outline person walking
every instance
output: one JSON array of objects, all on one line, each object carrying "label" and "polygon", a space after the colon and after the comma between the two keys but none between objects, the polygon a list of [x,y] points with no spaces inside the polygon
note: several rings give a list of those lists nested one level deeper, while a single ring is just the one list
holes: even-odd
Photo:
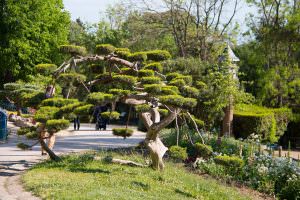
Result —
[{"label": "person walking", "polygon": [[80,128],[80,121],[79,116],[76,116],[74,119],[74,130],[79,130]]}]

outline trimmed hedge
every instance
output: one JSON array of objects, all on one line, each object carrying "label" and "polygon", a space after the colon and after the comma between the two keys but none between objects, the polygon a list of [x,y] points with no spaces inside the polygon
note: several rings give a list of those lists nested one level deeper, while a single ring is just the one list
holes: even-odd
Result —
[{"label": "trimmed hedge", "polygon": [[162,85],[158,84],[146,84],[148,85],[144,85],[144,89],[147,93],[152,94],[160,94],[162,89]]},{"label": "trimmed hedge", "polygon": [[115,128],[111,131],[113,131],[113,135],[119,136],[124,138],[125,139],[128,137],[132,136],[134,131],[132,129],[124,128]]},{"label": "trimmed hedge", "polygon": [[157,62],[152,62],[154,63],[150,63],[145,66],[144,69],[151,70],[159,72],[162,72],[163,68],[161,63]]},{"label": "trimmed hedge", "polygon": [[141,79],[141,83],[144,84],[159,84],[161,81],[162,80],[158,77],[152,76],[148,76],[150,77],[142,77]]},{"label": "trimmed hedge", "polygon": [[244,165],[245,164],[243,160],[240,158],[236,156],[229,156],[226,155],[222,156],[216,156],[214,159],[215,163],[218,164],[222,165],[226,167],[228,167],[232,169],[241,169]]},{"label": "trimmed hedge", "polygon": [[175,87],[181,88],[185,86],[186,86],[186,82],[182,79],[172,79],[174,80],[170,81],[170,85],[177,86]]},{"label": "trimmed hedge", "polygon": [[53,73],[57,68],[58,67],[54,64],[39,64],[35,66],[35,68],[37,72],[37,73],[47,76],[52,74],[50,73]]},{"label": "trimmed hedge", "polygon": [[107,55],[113,53],[114,53],[115,49],[115,47],[113,45],[109,44],[98,44],[100,45],[96,45],[96,53],[100,55]]},{"label": "trimmed hedge", "polygon": [[129,55],[128,59],[130,60],[128,61],[134,62],[138,62],[136,61],[143,62],[147,61],[147,54],[144,52],[137,52],[135,53],[134,53],[130,55]]},{"label": "trimmed hedge", "polygon": [[170,81],[178,77],[182,76],[182,75],[176,72],[171,72],[173,73],[168,73],[166,76],[167,81]]},{"label": "trimmed hedge", "polygon": [[87,53],[86,48],[81,46],[69,45],[61,45],[59,48],[62,53],[69,53],[75,55],[86,55]]},{"label": "trimmed hedge", "polygon": [[151,51],[147,51],[146,53],[148,58],[148,60],[157,61],[162,61],[167,60],[171,58],[171,54],[168,51],[164,50],[155,50]]},{"label": "trimmed hedge", "polygon": [[279,138],[283,135],[287,128],[288,123],[292,115],[290,109],[285,108],[273,109],[269,108],[261,107],[254,105],[240,104],[236,106],[234,113],[233,126],[233,132],[236,137],[246,138],[253,133],[260,135],[263,141],[272,143],[277,142]]},{"label": "trimmed hedge", "polygon": [[46,129],[47,129],[49,133],[55,133],[68,128],[70,124],[71,123],[67,120],[61,119],[57,119],[59,120],[53,119],[55,120],[48,120],[46,123]]},{"label": "trimmed hedge", "polygon": [[196,143],[194,147],[195,149],[196,155],[201,157],[205,159],[207,159],[211,157],[213,153],[213,150],[211,146],[200,143]]},{"label": "trimmed hedge", "polygon": [[185,148],[178,146],[171,146],[169,149],[169,151],[170,157],[176,160],[178,160],[182,161],[186,160],[188,156],[187,153],[187,148]]},{"label": "trimmed hedge", "polygon": [[152,70],[139,70],[138,72],[138,76],[141,77],[153,77],[155,74],[156,73]]},{"label": "trimmed hedge", "polygon": [[179,94],[179,90],[178,87],[174,86],[163,86],[162,89],[162,94],[167,95],[177,95]]},{"label": "trimmed hedge", "polygon": [[113,78],[114,81],[123,82],[127,83],[128,84],[133,85],[137,83],[137,78],[133,76],[127,75],[114,75]]}]

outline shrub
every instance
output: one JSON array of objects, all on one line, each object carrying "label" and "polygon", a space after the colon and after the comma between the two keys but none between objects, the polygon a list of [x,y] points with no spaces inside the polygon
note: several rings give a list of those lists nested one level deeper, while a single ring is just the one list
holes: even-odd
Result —
[{"label": "shrub", "polygon": [[87,116],[92,114],[93,112],[94,105],[90,104],[82,106],[80,106],[74,109],[76,110],[72,111],[75,112],[73,113],[79,116]]},{"label": "shrub", "polygon": [[153,70],[139,70],[138,75],[140,77],[153,77],[154,75],[155,74]]},{"label": "shrub", "polygon": [[72,45],[61,45],[59,48],[61,52],[66,53],[68,53],[74,55],[86,55],[87,52],[85,47],[78,46]]},{"label": "shrub", "polygon": [[122,82],[132,85],[136,84],[137,80],[137,78],[133,76],[127,75],[114,75],[113,78],[114,81]]},{"label": "shrub", "polygon": [[122,96],[127,96],[132,92],[130,90],[116,89],[110,89],[109,92],[110,93],[114,95],[119,97]]},{"label": "shrub", "polygon": [[219,155],[214,158],[214,161],[218,164],[234,169],[241,169],[244,165],[244,161],[240,158],[236,156]]},{"label": "shrub", "polygon": [[184,75],[186,76],[181,75],[173,79],[174,81],[182,79],[183,81],[184,79],[184,82],[188,85],[192,85],[193,80],[191,76]]},{"label": "shrub", "polygon": [[175,87],[181,88],[185,86],[186,86],[186,82],[182,79],[172,79],[174,80],[170,81],[170,85],[177,86]]},{"label": "shrub", "polygon": [[129,50],[129,49],[118,48],[115,50],[115,54],[120,58],[123,59],[128,60],[131,54]]},{"label": "shrub", "polygon": [[167,95],[165,96],[160,97],[160,102],[167,105],[172,105],[177,107],[188,108],[192,108],[196,106],[198,100],[190,98],[185,98],[179,95]]},{"label": "shrub", "polygon": [[170,157],[176,160],[178,160],[182,161],[186,160],[188,156],[187,153],[187,149],[179,146],[171,146],[169,149],[169,151]]},{"label": "shrub", "polygon": [[53,73],[57,68],[58,67],[54,64],[39,64],[35,66],[35,68],[37,72],[37,73],[47,76],[52,74],[50,73]]},{"label": "shrub", "polygon": [[146,84],[148,85],[144,85],[144,89],[147,93],[152,94],[158,94],[160,93],[162,89],[162,85],[158,84]]},{"label": "shrub", "polygon": [[123,67],[125,68],[121,68],[121,73],[126,75],[137,76],[137,71],[135,71],[131,68],[129,68]]},{"label": "shrub", "polygon": [[55,119],[53,120],[48,120],[46,123],[46,129],[47,129],[49,133],[55,133],[68,128],[70,123],[68,120],[60,119]]},{"label": "shrub", "polygon": [[190,86],[185,86],[181,88],[181,91],[182,95],[189,97],[197,98],[198,97],[200,93],[198,89]]},{"label": "shrub", "polygon": [[128,59],[132,62],[137,62],[135,61],[143,62],[147,61],[147,54],[144,52],[138,52],[131,54]]},{"label": "shrub", "polygon": [[152,76],[148,76],[150,77],[145,77],[141,78],[141,83],[144,84],[159,84],[161,81],[162,80],[158,77]]},{"label": "shrub", "polygon": [[167,81],[170,81],[176,78],[181,76],[182,75],[176,72],[171,72],[173,73],[168,73],[166,76]]},{"label": "shrub", "polygon": [[132,136],[132,135],[134,131],[132,129],[124,128],[115,128],[112,130],[114,135],[123,137],[125,139],[128,137]]},{"label": "shrub", "polygon": [[115,119],[115,120],[119,119],[120,115],[120,113],[113,111],[115,112],[105,112],[101,113],[101,116],[105,119]]},{"label": "shrub", "polygon": [[146,52],[147,54],[148,60],[157,61],[162,61],[167,60],[171,58],[171,54],[167,51],[163,50],[155,50]]},{"label": "shrub", "polygon": [[38,111],[36,113],[34,117],[34,118],[37,122],[46,123],[47,119],[48,120],[54,119],[57,114],[57,113],[59,110],[60,109],[56,107],[46,106],[44,107],[40,107]]},{"label": "shrub", "polygon": [[72,99],[56,98],[51,98],[47,99],[43,101],[42,101],[40,106],[43,107],[47,106],[62,107],[69,104],[77,103],[80,102],[76,99]]},{"label": "shrub", "polygon": [[140,105],[136,105],[135,108],[136,112],[140,113],[147,112],[151,109],[151,106],[148,104],[142,104]]},{"label": "shrub", "polygon": [[174,86],[163,86],[162,89],[162,94],[167,95],[178,95],[179,93],[178,87]]},{"label": "shrub", "polygon": [[33,139],[37,137],[37,134],[36,127],[23,127],[19,129],[18,128],[17,134],[20,135],[24,135],[29,139]]},{"label": "shrub", "polygon": [[162,72],[163,68],[162,69],[162,64],[158,62],[153,62],[155,63],[150,63],[145,66],[144,69],[151,70],[159,72]]},{"label": "shrub", "polygon": [[195,147],[195,151],[197,155],[198,156],[199,156],[205,159],[207,159],[212,156],[213,152],[213,150],[211,146],[199,143],[196,143],[194,149]]},{"label": "shrub", "polygon": [[112,95],[114,94],[110,94],[99,92],[93,92],[95,93],[90,93],[87,98],[87,100],[90,104],[99,105],[110,102],[116,98]]},{"label": "shrub", "polygon": [[96,45],[96,53],[100,55],[107,55],[113,53],[115,51],[115,47],[113,45],[109,44],[98,44],[100,45]]}]

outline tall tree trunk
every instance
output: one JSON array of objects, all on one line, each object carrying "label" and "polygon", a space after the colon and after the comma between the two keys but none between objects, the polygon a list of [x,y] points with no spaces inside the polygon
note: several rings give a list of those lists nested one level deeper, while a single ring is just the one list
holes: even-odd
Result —
[{"label": "tall tree trunk", "polygon": [[228,106],[225,109],[225,115],[223,119],[222,128],[222,136],[231,136],[232,134],[232,129],[233,113],[234,108],[233,106],[233,102],[232,98],[230,98],[230,102]]}]

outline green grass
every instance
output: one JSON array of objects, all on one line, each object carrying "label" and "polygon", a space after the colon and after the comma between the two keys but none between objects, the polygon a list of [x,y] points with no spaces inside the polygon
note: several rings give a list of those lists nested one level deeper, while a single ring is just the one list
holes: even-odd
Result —
[{"label": "green grass", "polygon": [[[155,200],[162,199],[182,200],[183,199],[204,199],[219,200],[232,199],[236,200],[243,199],[250,199],[240,194],[237,188],[230,187],[223,185],[215,180],[201,177],[192,173],[187,172],[183,166],[169,162],[166,163],[166,168],[164,172],[155,171],[150,168],[140,168],[107,163],[103,160],[97,161],[93,160],[94,152],[80,155],[72,155],[64,157],[62,162],[56,163],[47,161],[37,165],[32,169],[23,175],[22,179],[27,189],[32,191],[36,195],[42,197],[42,199],[70,199],[74,200],[97,199],[117,199],[115,200],[151,199]],[[109,155],[116,158],[125,159],[129,158],[134,161],[144,162],[143,156],[135,154],[129,155],[125,153],[101,152],[96,156],[104,157]]]}]

